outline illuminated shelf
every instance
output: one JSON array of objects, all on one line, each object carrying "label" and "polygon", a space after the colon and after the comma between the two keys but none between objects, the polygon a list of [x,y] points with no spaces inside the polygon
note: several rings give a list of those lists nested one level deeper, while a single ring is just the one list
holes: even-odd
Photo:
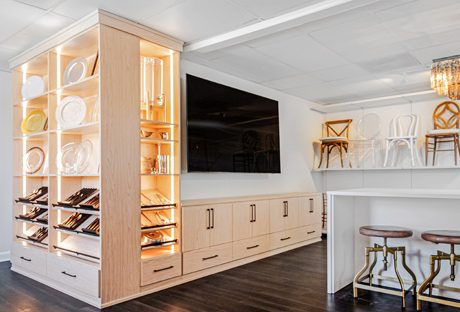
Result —
[{"label": "illuminated shelf", "polygon": [[[37,141],[41,141],[47,139],[48,139],[48,131],[40,131],[42,132],[31,133],[33,134],[29,134],[17,136],[14,137],[15,140],[31,139],[29,140],[36,139]],[[40,138],[40,137],[44,137],[45,138]]]},{"label": "illuminated shelf", "polygon": [[96,133],[99,131],[99,122],[90,122],[73,127],[58,129],[56,129],[50,130],[50,133],[59,133],[63,135],[85,135],[89,134]]},{"label": "illuminated shelf", "polygon": [[174,240],[170,241],[169,241],[162,244],[150,246],[141,247],[143,251],[146,250],[158,249],[163,248],[177,244],[177,239]]},{"label": "illuminated shelf", "polygon": [[157,173],[159,174],[151,173],[153,174],[141,174],[141,176],[180,176],[180,174],[161,174]]},{"label": "illuminated shelf", "polygon": [[171,144],[178,143],[178,140],[166,140],[155,138],[141,138],[141,143],[150,144]]},{"label": "illuminated shelf", "polygon": [[76,235],[92,239],[99,240],[100,240],[100,236],[93,234],[87,233],[82,231],[65,229],[54,226],[54,228],[56,231],[70,235]]},{"label": "illuminated shelf", "polygon": [[39,226],[44,227],[48,227],[48,224],[46,223],[44,223],[37,221],[23,219],[16,217],[15,216],[15,221],[25,223]]},{"label": "illuminated shelf", "polygon": [[144,233],[149,233],[157,231],[170,229],[175,228],[176,228],[176,223],[171,223],[173,224],[169,224],[160,226],[154,226],[146,228],[141,228],[141,232]]},{"label": "illuminated shelf", "polygon": [[73,213],[78,212],[83,214],[94,215],[100,215],[100,211],[99,210],[83,208],[64,207],[60,206],[55,206],[51,209],[54,210],[58,210],[71,212]]},{"label": "illuminated shelf", "polygon": [[169,123],[165,122],[150,120],[141,119],[141,128],[146,129],[154,129],[165,128],[176,127],[179,125],[177,124]]}]

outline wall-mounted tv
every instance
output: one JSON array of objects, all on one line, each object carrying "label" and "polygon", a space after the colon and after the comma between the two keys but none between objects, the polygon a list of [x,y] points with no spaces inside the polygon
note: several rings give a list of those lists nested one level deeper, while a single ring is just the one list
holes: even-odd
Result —
[{"label": "wall-mounted tv", "polygon": [[234,172],[257,173],[280,173],[280,153],[278,101],[253,94],[188,74],[186,78],[187,118],[187,166],[188,172]]}]

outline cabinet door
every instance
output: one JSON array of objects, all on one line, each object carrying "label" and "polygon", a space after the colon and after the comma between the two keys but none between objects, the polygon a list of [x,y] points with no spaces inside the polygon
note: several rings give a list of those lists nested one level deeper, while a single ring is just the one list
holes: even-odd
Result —
[{"label": "cabinet door", "polygon": [[192,206],[190,207],[185,207],[182,209],[183,213],[182,223],[183,227],[183,252],[207,247],[208,247],[210,239],[210,212],[208,207],[204,206]]},{"label": "cabinet door", "polygon": [[312,196],[310,197],[304,197],[300,198],[300,205],[298,221],[299,221],[299,226],[304,226],[309,225],[318,224],[322,222],[322,196]]},{"label": "cabinet door", "polygon": [[250,238],[252,235],[252,226],[253,222],[251,222],[253,219],[253,203],[249,202],[239,202],[233,204],[233,241],[238,241],[244,239]]},{"label": "cabinet door", "polygon": [[284,198],[280,199],[270,200],[270,233],[281,231],[288,229],[294,228],[298,225],[299,203],[299,198]]},{"label": "cabinet door", "polygon": [[254,204],[254,216],[252,224],[252,235],[253,237],[261,235],[269,234],[270,224],[270,216],[269,201],[256,201],[252,204]]},{"label": "cabinet door", "polygon": [[210,246],[218,245],[232,241],[232,234],[233,230],[232,221],[232,204],[219,204],[217,205],[211,205],[207,207],[211,210],[211,226],[209,242]]}]

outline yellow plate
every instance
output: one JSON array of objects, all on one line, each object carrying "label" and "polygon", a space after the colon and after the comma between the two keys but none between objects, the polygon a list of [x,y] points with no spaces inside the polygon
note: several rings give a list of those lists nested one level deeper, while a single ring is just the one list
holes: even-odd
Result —
[{"label": "yellow plate", "polygon": [[47,120],[47,116],[43,110],[33,110],[25,117],[21,124],[21,129],[24,134],[29,134],[44,131],[46,126]]}]

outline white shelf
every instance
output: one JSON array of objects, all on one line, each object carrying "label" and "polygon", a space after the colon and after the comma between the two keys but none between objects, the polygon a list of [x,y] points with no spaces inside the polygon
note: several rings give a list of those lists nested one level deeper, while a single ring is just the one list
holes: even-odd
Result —
[{"label": "white shelf", "polygon": [[357,188],[359,189],[354,189],[331,191],[327,192],[328,196],[347,196],[370,197],[387,197],[410,198],[425,198],[448,199],[460,199],[460,190],[456,189],[431,189],[415,188],[411,189],[407,188],[396,189],[388,188]]},{"label": "white shelf", "polygon": [[312,169],[312,172],[316,172],[339,171],[384,171],[407,170],[435,170],[456,169],[460,169],[460,166],[416,166],[412,167],[387,167],[365,168],[323,168],[317,169],[319,168]]},{"label": "white shelf", "polygon": [[65,207],[59,206],[55,206],[51,209],[55,210],[59,210],[71,212],[73,213],[78,212],[83,214],[94,215],[100,215],[100,210],[93,209],[79,208]]}]

